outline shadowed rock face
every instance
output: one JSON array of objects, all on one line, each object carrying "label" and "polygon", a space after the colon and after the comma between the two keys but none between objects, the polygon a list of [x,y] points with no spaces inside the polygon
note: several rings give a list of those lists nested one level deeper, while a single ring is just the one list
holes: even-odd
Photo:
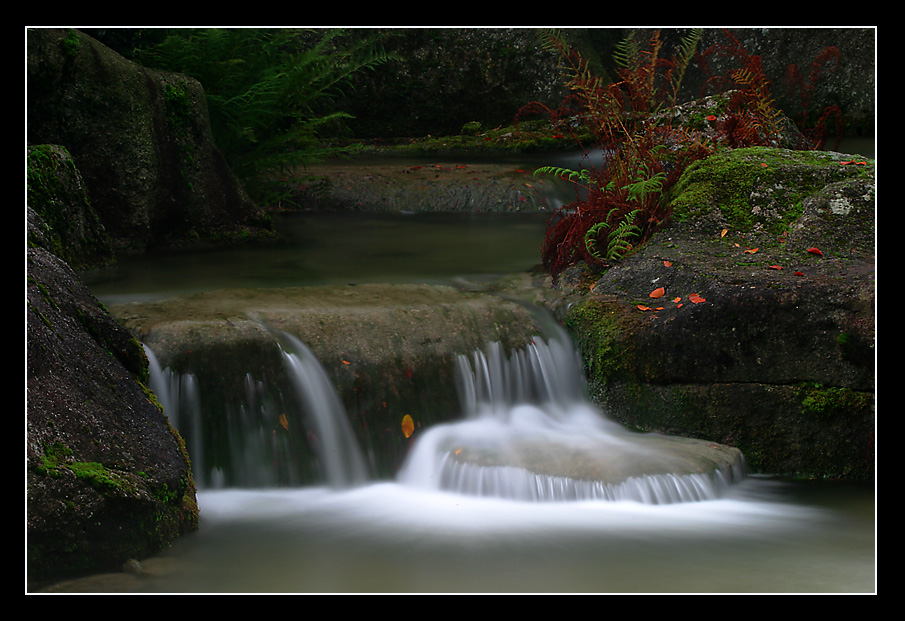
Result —
[{"label": "shadowed rock face", "polygon": [[28,579],[37,581],[88,572],[118,569],[127,558],[141,558],[160,551],[181,534],[198,528],[194,482],[183,443],[143,385],[147,380],[147,361],[138,342],[112,318],[64,263],[44,249],[34,248],[28,251],[27,324],[27,430]]},{"label": "shadowed rock face", "polygon": [[142,250],[153,246],[272,236],[270,219],[246,194],[213,142],[209,124],[204,91],[198,81],[185,75],[155,71],[137,65],[75,29],[36,29],[27,33],[28,143],[63,145],[72,156],[90,195],[92,206],[117,249]]}]

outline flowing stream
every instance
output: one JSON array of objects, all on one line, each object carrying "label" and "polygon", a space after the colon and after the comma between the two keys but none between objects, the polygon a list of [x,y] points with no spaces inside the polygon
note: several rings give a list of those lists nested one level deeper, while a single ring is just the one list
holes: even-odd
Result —
[{"label": "flowing stream", "polygon": [[[874,491],[870,487],[826,482],[790,482],[769,477],[741,476],[741,463],[701,475],[634,477],[644,481],[581,487],[574,478],[507,466],[514,447],[526,455],[540,442],[558,442],[565,453],[612,454],[619,463],[655,461],[669,449],[644,445],[586,400],[575,352],[561,334],[507,358],[494,344],[459,359],[462,420],[416,433],[409,456],[395,481],[371,481],[330,382],[304,344],[288,335],[277,335],[299,399],[321,427],[323,486],[273,485],[269,466],[255,457],[270,440],[248,432],[235,449],[248,458],[243,485],[199,484],[200,531],[182,538],[162,555],[144,561],[141,574],[109,574],[60,584],[58,591],[211,593],[520,592],[655,593],[720,592],[873,592],[875,588]],[[302,214],[280,222],[288,241],[281,247],[159,255],[127,262],[114,277],[91,284],[101,301],[138,300],[220,286],[274,286],[344,282],[443,282],[519,272],[534,267],[545,220],[544,215],[416,216]],[[192,416],[193,378],[166,373],[149,352],[155,389],[174,425],[188,437],[200,437],[199,422]],[[203,450],[187,441],[193,463],[204,463]]]}]

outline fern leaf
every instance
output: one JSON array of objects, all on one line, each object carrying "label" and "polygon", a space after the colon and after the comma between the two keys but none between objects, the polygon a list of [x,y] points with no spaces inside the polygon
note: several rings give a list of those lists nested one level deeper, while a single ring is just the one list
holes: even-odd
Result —
[{"label": "fern leaf", "polygon": [[[633,223],[641,209],[637,209],[625,215],[615,228],[610,227],[606,221],[596,223],[587,230],[584,240],[586,249],[593,258],[602,263],[619,261],[632,246],[631,240],[640,235],[641,229]],[[597,245],[602,230],[612,228],[607,235],[607,246],[605,251],[601,253]],[[610,211],[609,217],[613,215],[619,208],[615,208]]]},{"label": "fern leaf", "polygon": [[595,183],[590,173],[586,168],[579,171],[555,166],[546,166],[537,169],[533,175],[541,174],[550,174],[567,180],[573,182],[582,182],[590,185]]}]

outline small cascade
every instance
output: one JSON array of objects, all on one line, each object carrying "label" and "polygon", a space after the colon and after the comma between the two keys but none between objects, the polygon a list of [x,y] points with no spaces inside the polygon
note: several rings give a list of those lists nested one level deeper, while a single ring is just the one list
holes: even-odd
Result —
[{"label": "small cascade", "polygon": [[470,357],[459,356],[460,395],[465,411],[465,421],[433,427],[420,436],[398,477],[401,483],[422,488],[529,501],[604,500],[611,501],[630,500],[650,504],[700,501],[720,497],[729,485],[743,476],[744,466],[739,451],[698,440],[632,432],[607,418],[587,400],[580,358],[565,334],[548,341],[538,338],[529,347],[506,354],[498,342]]},{"label": "small cascade", "polygon": [[[329,377],[312,352],[299,339],[282,332],[280,336],[282,354],[289,370],[289,377],[295,389],[303,410],[309,414],[311,424],[316,428],[316,437],[320,439],[317,449],[329,486],[338,488],[364,484],[369,479],[367,466],[356,440],[345,410]],[[283,349],[284,344],[290,351]]]},{"label": "small cascade", "polygon": [[308,348],[297,339],[280,332],[277,337],[288,380],[288,390],[272,386],[248,373],[242,379],[244,396],[233,403],[209,390],[204,394],[195,375],[163,368],[152,350],[145,346],[150,368],[150,387],[155,393],[171,423],[182,435],[191,459],[196,483],[200,488],[297,486],[321,482],[333,488],[351,487],[368,481],[368,471],[343,407],[325,372]]}]

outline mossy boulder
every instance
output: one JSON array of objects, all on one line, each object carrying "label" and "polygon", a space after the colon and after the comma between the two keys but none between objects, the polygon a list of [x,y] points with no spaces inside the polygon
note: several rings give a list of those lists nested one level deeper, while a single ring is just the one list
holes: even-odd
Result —
[{"label": "mossy boulder", "polygon": [[94,210],[118,250],[142,250],[150,246],[207,243],[273,235],[270,219],[246,194],[212,140],[204,92],[197,80],[184,75],[150,70],[128,60],[76,29],[34,28],[27,32],[27,140],[30,145],[57,144],[69,151],[80,173]]},{"label": "mossy boulder", "polygon": [[85,573],[119,570],[128,559],[140,559],[159,552],[179,536],[197,528],[198,512],[190,463],[180,436],[169,424],[153,394],[147,390],[148,362],[141,345],[109,315],[65,263],[42,247],[28,249],[27,314],[27,571],[30,585]]},{"label": "mossy boulder", "polygon": [[562,279],[576,296],[565,315],[586,360],[592,394],[609,412],[631,427],[697,437],[740,447],[754,471],[822,476],[867,477],[873,474],[875,356],[874,161],[853,155],[756,148],[722,152],[687,170],[672,197],[675,215],[671,224],[619,264],[602,273],[586,266],[573,268]]},{"label": "mossy boulder", "polygon": [[28,148],[27,181],[27,212],[29,245],[49,248],[72,268],[79,270],[109,266],[115,262],[112,240],[94,210],[83,180],[71,156],[65,148],[54,145],[38,145]]}]

